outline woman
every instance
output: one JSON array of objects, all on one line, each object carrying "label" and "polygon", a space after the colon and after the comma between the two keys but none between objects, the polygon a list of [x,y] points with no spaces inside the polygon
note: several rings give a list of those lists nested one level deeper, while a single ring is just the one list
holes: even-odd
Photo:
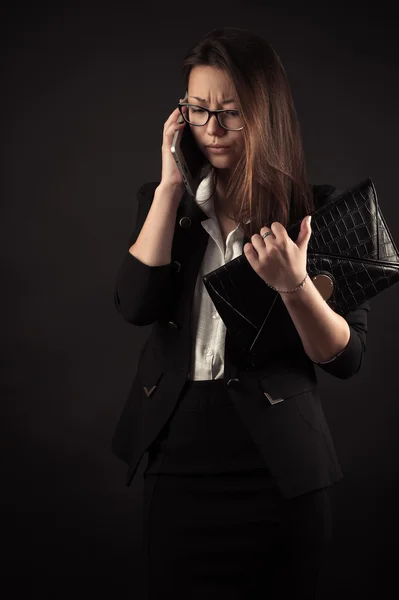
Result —
[{"label": "woman", "polygon": [[[115,284],[115,305],[126,321],[138,325],[155,324],[139,359],[138,370],[113,440],[113,451],[129,465],[128,484],[145,452],[149,458],[144,474],[144,542],[149,599],[166,594],[185,599],[210,598],[251,599],[277,596],[281,598],[314,598],[317,580],[331,535],[330,486],[343,477],[319,399],[314,364],[336,377],[347,378],[358,372],[365,351],[368,302],[342,318],[327,305],[306,273],[306,250],[312,229],[306,217],[336,188],[308,185],[298,122],[284,69],[276,53],[264,40],[242,29],[226,28],[211,31],[191,49],[184,60],[185,98],[164,123],[161,182],[145,184],[139,189],[137,222]],[[203,285],[202,276],[243,253],[259,277],[279,292],[267,344],[260,353],[244,352],[233,342]],[[194,198],[188,197],[170,149],[175,130],[189,126],[210,167]],[[287,236],[286,227],[302,218],[301,230],[295,242]],[[218,152],[211,146],[224,146]]]}]

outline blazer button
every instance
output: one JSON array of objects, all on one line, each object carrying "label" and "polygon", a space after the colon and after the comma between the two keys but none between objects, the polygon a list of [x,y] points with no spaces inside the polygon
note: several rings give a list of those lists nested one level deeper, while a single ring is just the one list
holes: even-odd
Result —
[{"label": "blazer button", "polygon": [[174,271],[179,272],[181,268],[181,263],[177,261],[172,261],[172,267]]},{"label": "blazer button", "polygon": [[169,321],[168,323],[168,327],[172,329],[179,329],[179,325],[176,323],[172,321]]},{"label": "blazer button", "polygon": [[191,225],[191,219],[188,217],[182,217],[179,222],[180,226],[183,228],[189,228]]},{"label": "blazer button", "polygon": [[229,387],[233,387],[239,383],[239,379],[237,378],[232,378],[234,379],[229,379],[226,384],[228,388]]}]

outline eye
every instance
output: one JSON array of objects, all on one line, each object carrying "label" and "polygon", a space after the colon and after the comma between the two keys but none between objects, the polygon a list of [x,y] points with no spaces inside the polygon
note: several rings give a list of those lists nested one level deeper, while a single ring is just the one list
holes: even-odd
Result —
[{"label": "eye", "polygon": [[237,110],[226,110],[226,113],[224,113],[228,116],[234,117],[238,117],[239,115],[239,111]]}]

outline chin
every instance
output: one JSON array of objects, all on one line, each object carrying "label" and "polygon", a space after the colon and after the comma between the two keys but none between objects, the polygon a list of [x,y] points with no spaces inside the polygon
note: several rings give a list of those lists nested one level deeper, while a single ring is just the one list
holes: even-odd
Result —
[{"label": "chin", "polygon": [[210,163],[215,165],[216,166],[223,165],[228,166],[232,166],[234,162],[231,156],[221,155],[208,155],[208,159]]}]

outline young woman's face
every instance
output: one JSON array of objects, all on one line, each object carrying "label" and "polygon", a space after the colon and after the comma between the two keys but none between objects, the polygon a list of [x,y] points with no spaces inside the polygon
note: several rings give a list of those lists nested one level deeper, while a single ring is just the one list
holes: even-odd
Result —
[{"label": "young woman's face", "polygon": [[[225,109],[231,111],[238,110],[238,105],[233,86],[225,72],[215,67],[207,66],[195,66],[190,73],[186,102],[204,107],[212,110]],[[207,124],[202,126],[190,126],[195,139],[200,149],[214,167],[220,169],[229,169],[233,168],[244,151],[244,141],[243,130],[235,131],[227,130],[220,126],[215,115],[212,115]],[[221,152],[212,151],[209,146],[215,144],[228,147]],[[237,120],[236,113],[230,112],[228,118],[233,123]]]}]

